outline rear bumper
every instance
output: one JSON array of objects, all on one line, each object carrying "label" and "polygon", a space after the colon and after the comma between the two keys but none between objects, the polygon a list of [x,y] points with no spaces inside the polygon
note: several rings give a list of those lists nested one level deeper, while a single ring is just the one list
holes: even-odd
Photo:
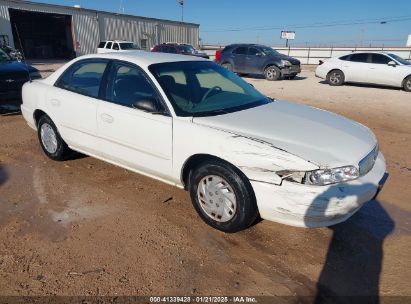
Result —
[{"label": "rear bumper", "polygon": [[383,155],[380,153],[372,170],[367,174],[356,180],[350,182],[326,186],[311,186],[298,184],[284,181],[281,186],[252,181],[252,185],[257,199],[257,203],[261,217],[264,219],[293,226],[314,228],[319,227],[330,226],[345,221],[361,208],[363,204],[375,198],[386,179],[386,167]]}]

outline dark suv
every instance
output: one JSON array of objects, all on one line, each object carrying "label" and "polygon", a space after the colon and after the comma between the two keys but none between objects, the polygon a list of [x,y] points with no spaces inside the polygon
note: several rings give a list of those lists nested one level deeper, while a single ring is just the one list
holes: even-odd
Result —
[{"label": "dark suv", "polygon": [[216,53],[216,61],[223,66],[232,71],[241,74],[257,74],[264,75],[267,80],[277,80],[282,76],[287,79],[293,79],[297,74],[301,72],[300,61],[294,58],[281,54],[269,47],[255,44],[235,44],[225,47],[220,54]]}]

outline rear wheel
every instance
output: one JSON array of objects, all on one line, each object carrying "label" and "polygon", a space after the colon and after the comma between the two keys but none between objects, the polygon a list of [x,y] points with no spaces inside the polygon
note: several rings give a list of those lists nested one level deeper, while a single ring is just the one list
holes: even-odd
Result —
[{"label": "rear wheel", "polygon": [[404,81],[403,88],[405,91],[410,92],[411,92],[411,76],[408,76]]},{"label": "rear wheel", "polygon": [[345,77],[343,72],[340,70],[334,70],[330,72],[329,72],[326,79],[328,84],[332,86],[339,86],[343,85],[345,81]]},{"label": "rear wheel", "polygon": [[274,81],[279,79],[281,75],[281,72],[279,68],[275,66],[270,66],[265,69],[264,74],[265,78],[270,81]]},{"label": "rear wheel", "polygon": [[67,145],[61,137],[55,125],[51,119],[47,115],[43,115],[38,122],[38,137],[42,148],[45,154],[50,158],[54,160],[59,161],[64,160],[67,156],[69,154],[70,150]]},{"label": "rear wheel", "polygon": [[230,233],[239,231],[248,227],[255,221],[258,215],[258,211],[253,191],[249,182],[245,177],[232,166],[222,161],[210,161],[197,167],[191,175],[190,189],[191,199],[196,210],[202,219],[209,225],[219,230]]}]

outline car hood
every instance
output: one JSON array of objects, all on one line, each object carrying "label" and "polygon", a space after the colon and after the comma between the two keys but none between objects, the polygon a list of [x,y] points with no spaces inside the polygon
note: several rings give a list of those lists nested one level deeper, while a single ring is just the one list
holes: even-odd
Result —
[{"label": "car hood", "polygon": [[267,143],[277,148],[297,156],[315,164],[322,168],[338,167],[348,165],[358,165],[359,161],[367,155],[376,145],[376,139],[374,135],[367,127],[336,114],[315,108],[285,101],[276,101],[265,105],[229,114],[207,117],[196,117],[192,119],[194,123],[218,129]]},{"label": "car hood", "polygon": [[289,56],[282,54],[273,54],[268,56],[272,57],[270,58],[277,59],[288,60],[291,64],[296,65],[300,65],[300,61],[297,59],[290,56]]},{"label": "car hood", "polygon": [[1,61],[0,64],[0,73],[19,73],[17,72],[27,73],[27,69],[31,73],[38,70],[28,64],[26,65],[25,63],[14,60],[10,60],[12,61]]}]

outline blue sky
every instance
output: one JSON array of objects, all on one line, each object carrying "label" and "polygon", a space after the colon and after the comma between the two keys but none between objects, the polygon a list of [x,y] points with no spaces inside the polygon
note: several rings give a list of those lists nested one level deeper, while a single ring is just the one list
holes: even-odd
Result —
[{"label": "blue sky", "polygon": [[[405,46],[408,35],[411,34],[411,0],[393,0],[389,1],[371,0],[348,0],[342,1],[316,0],[311,1],[305,0],[286,1],[282,0],[255,0],[251,1],[237,0],[185,0],[184,11],[184,21],[200,23],[200,36],[204,43],[215,44],[222,44],[238,42],[262,43],[272,45],[281,45],[285,43],[279,38],[281,29],[296,31],[296,40],[291,43],[297,45],[361,45],[386,45]],[[72,6],[78,4],[85,8],[89,8],[114,12],[118,12],[122,2],[125,13],[137,15],[175,20],[181,20],[181,11],[177,0],[42,0],[37,2],[41,2]],[[400,17],[401,22],[390,21],[387,18]],[[353,22],[359,23],[352,25],[339,25]],[[388,20],[386,24],[380,24],[382,20]],[[235,29],[235,31],[224,31],[228,29]]]}]

